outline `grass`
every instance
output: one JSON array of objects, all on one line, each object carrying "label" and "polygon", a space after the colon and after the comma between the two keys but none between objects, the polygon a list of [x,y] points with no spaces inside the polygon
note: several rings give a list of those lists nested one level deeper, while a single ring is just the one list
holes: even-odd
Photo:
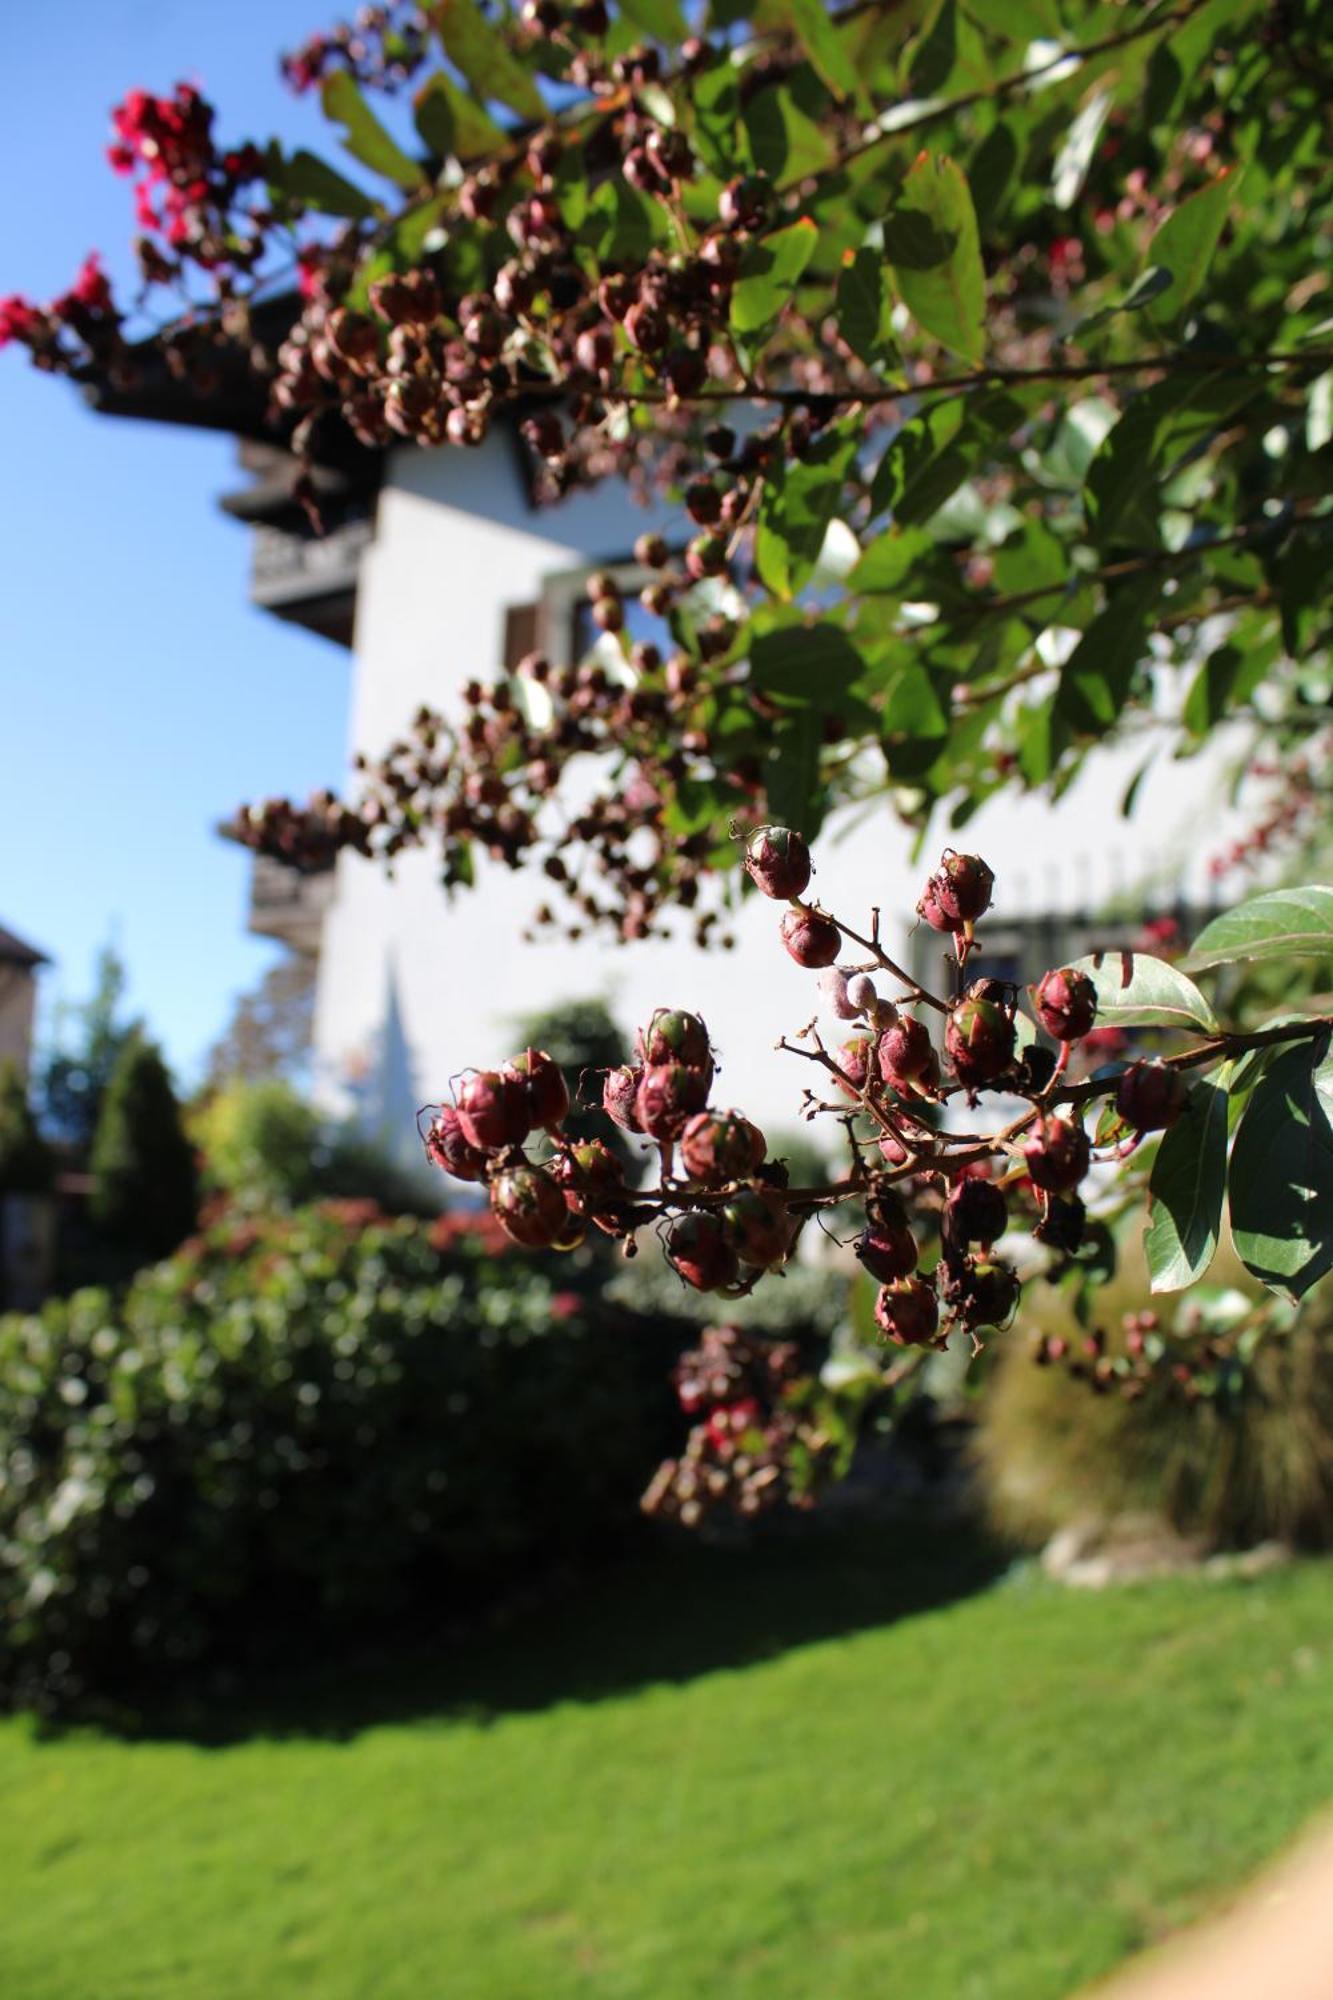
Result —
[{"label": "grass", "polygon": [[82,1729],[44,1740],[23,1720],[0,1724],[0,1990],[8,2000],[554,2000],[841,2000],[1052,2000],[1224,1896],[1333,1795],[1333,1599],[1328,1568],[1312,1561],[1249,1583],[1172,1580],[1095,1595],[1065,1594],[1028,1573],[997,1583],[985,1551],[958,1537],[912,1538],[854,1529],[796,1539],[747,1557],[720,1549],[673,1553],[526,1613],[441,1664],[434,1654],[322,1670],[129,1739]]}]

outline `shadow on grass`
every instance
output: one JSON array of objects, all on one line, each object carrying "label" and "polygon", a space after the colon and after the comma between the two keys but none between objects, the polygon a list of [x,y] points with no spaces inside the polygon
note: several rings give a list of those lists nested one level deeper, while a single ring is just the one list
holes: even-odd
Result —
[{"label": "shadow on grass", "polygon": [[888,1623],[946,1604],[986,1587],[1004,1568],[1008,1556],[973,1529],[924,1527],[917,1521],[813,1520],[772,1527],[748,1547],[708,1546],[673,1538],[580,1580],[553,1580],[548,1589],[469,1630],[399,1633],[332,1654],[313,1634],[305,1657],[289,1653],[280,1668],[210,1684],[122,1721],[123,1734],[220,1746],[252,1736],[348,1737],[375,1723],[457,1717],[482,1722],[563,1702],[594,1702],[654,1683],[680,1683],[720,1669],[738,1669],[808,1643]]}]

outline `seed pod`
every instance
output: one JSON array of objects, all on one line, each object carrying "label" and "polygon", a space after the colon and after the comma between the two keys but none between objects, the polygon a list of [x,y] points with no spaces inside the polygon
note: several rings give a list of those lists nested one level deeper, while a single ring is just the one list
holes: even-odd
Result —
[{"label": "seed pod", "polygon": [[851,1038],[840,1046],[837,1056],[838,1067],[844,1073],[836,1079],[839,1088],[849,1095],[858,1098],[863,1094],[867,1083],[873,1073],[874,1041],[869,1035],[860,1035]]},{"label": "seed pod", "polygon": [[1131,1065],[1120,1077],[1116,1095],[1116,1108],[1124,1122],[1140,1133],[1165,1129],[1173,1123],[1185,1106],[1189,1088],[1180,1073],[1156,1061],[1140,1061]]},{"label": "seed pod", "polygon": [[608,1071],[604,1082],[603,1108],[614,1123],[627,1132],[636,1133],[642,1131],[637,1112],[637,1095],[643,1072],[641,1068],[624,1065]]},{"label": "seed pod", "polygon": [[711,1072],[675,1062],[645,1066],[639,1085],[635,1107],[640,1129],[659,1141],[677,1138],[690,1117],[704,1108],[711,1082]]},{"label": "seed pod", "polygon": [[1085,1204],[1077,1194],[1063,1196],[1052,1196],[1047,1204],[1045,1212],[1033,1226],[1032,1233],[1034,1239],[1054,1249],[1071,1255],[1077,1252],[1083,1240],[1086,1218]]},{"label": "seed pod", "polygon": [[883,1286],[877,1298],[874,1311],[876,1325],[885,1338],[898,1345],[929,1346],[935,1343],[938,1326],[938,1304],[935,1292],[928,1282],[918,1277],[904,1277]]},{"label": "seed pod", "polygon": [[970,994],[951,1010],[945,1030],[945,1047],[955,1075],[964,1086],[971,1088],[990,1083],[1011,1067],[1015,1053],[1016,1032],[1013,1020],[996,1001]]},{"label": "seed pod", "polygon": [[720,1218],[711,1212],[691,1211],[677,1218],[666,1233],[663,1252],[669,1264],[693,1288],[705,1292],[719,1289],[735,1282],[739,1271],[737,1256]]},{"label": "seed pod", "polygon": [[716,1185],[747,1178],[762,1164],[766,1148],[765,1136],[737,1111],[697,1113],[684,1127],[680,1141],[681,1160],[688,1177],[705,1185]]},{"label": "seed pod", "polygon": [[1086,1174],[1090,1163],[1090,1142],[1082,1125],[1063,1118],[1054,1117],[1043,1120],[1037,1130],[1023,1145],[1023,1157],[1027,1173],[1034,1186],[1047,1193],[1066,1194],[1075,1189]]},{"label": "seed pod", "polygon": [[781,923],[781,936],[788,953],[798,964],[811,969],[817,969],[833,964],[841,950],[842,938],[836,923],[824,913],[803,907],[788,910]]},{"label": "seed pod", "polygon": [[1001,1260],[980,1259],[967,1262],[955,1284],[950,1302],[961,1324],[970,1331],[982,1326],[1001,1327],[1007,1324],[1017,1307],[1021,1293],[1021,1283],[1011,1266]]},{"label": "seed pod", "polygon": [[955,1182],[948,1196],[945,1215],[945,1228],[951,1243],[961,1246],[978,1243],[988,1246],[1004,1234],[1008,1219],[1006,1199],[1001,1188],[993,1181],[967,1176]]},{"label": "seed pod", "polygon": [[501,1075],[525,1088],[529,1120],[532,1126],[554,1131],[562,1124],[570,1109],[569,1091],[562,1071],[550,1054],[530,1048],[503,1065]]},{"label": "seed pod", "polygon": [[836,1017],[842,1020],[856,1019],[858,1011],[851,1006],[848,999],[848,976],[835,965],[826,968],[820,976],[819,985],[821,994]]},{"label": "seed pod", "polygon": [[637,1054],[644,1065],[679,1063],[711,1071],[712,1059],[707,1028],[700,1016],[681,1010],[658,1008],[654,1013],[647,1027],[639,1031],[636,1040]]},{"label": "seed pod", "polygon": [[485,1178],[487,1160],[484,1152],[472,1146],[464,1135],[457,1111],[452,1106],[443,1106],[431,1121],[424,1142],[428,1160],[443,1171],[462,1181],[477,1182]]},{"label": "seed pod", "polygon": [[464,1138],[471,1145],[483,1151],[495,1151],[522,1144],[530,1128],[527,1093],[522,1084],[497,1072],[479,1071],[465,1078],[457,1093],[457,1115]]},{"label": "seed pod", "polygon": [[860,1237],[855,1247],[856,1255],[869,1273],[883,1285],[909,1276],[916,1268],[918,1260],[918,1247],[911,1231],[905,1225],[891,1226],[881,1225],[868,1228]]},{"label": "seed pod", "polygon": [[915,1016],[903,1014],[880,1034],[876,1050],[879,1073],[884,1082],[899,1090],[910,1090],[916,1082],[931,1078],[936,1064],[935,1051],[925,1024]]},{"label": "seed pod", "polygon": [[506,1234],[523,1247],[537,1249],[550,1247],[568,1228],[568,1210],[563,1192],[553,1179],[540,1168],[524,1166],[505,1170],[492,1182],[490,1192],[491,1207]]},{"label": "seed pod", "polygon": [[1035,1009],[1042,1028],[1057,1041],[1074,1042],[1089,1033],[1094,1023],[1097,1007],[1095,986],[1088,976],[1068,967],[1047,972],[1032,992]]},{"label": "seed pod", "polygon": [[929,885],[939,912],[947,919],[949,928],[963,927],[978,920],[991,905],[994,882],[994,873],[980,857],[949,852],[944,856]]},{"label": "seed pod", "polygon": [[741,1261],[748,1265],[766,1269],[785,1260],[790,1240],[790,1218],[782,1199],[773,1192],[747,1187],[739,1191],[724,1207],[722,1216],[729,1238]]},{"label": "seed pod", "polygon": [[619,1161],[606,1145],[598,1140],[579,1141],[556,1157],[549,1169],[553,1179],[563,1188],[568,1205],[579,1214],[593,1214],[610,1196],[624,1191],[624,1175]]},{"label": "seed pod", "polygon": [[873,979],[866,974],[860,973],[851,976],[846,983],[846,992],[847,1000],[857,1016],[872,1012],[878,1006],[878,995]]},{"label": "seed pod", "polygon": [[803,894],[811,878],[811,860],[808,846],[800,833],[784,827],[766,826],[757,830],[748,840],[744,862],[746,871],[764,895],[780,900],[793,900]]}]

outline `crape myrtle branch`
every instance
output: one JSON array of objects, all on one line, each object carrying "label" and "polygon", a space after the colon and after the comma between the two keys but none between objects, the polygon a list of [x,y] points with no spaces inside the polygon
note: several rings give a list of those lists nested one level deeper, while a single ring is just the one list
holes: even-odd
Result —
[{"label": "crape myrtle branch", "polygon": [[[657,1229],[667,1261],[690,1287],[737,1298],[789,1262],[807,1220],[849,1206],[864,1218],[855,1254],[879,1285],[874,1318],[884,1340],[902,1347],[937,1348],[958,1328],[980,1349],[984,1330],[1010,1325],[1022,1291],[1016,1268],[992,1249],[1003,1234],[1021,1227],[1056,1254],[1077,1254],[1086,1218],[1079,1190],[1095,1160],[1081,1112],[1099,1099],[1113,1100],[1115,1116],[1100,1126],[1096,1151],[1122,1161],[1147,1134],[1167,1131],[1187,1108],[1187,1074],[1259,1048],[1329,1038],[1330,1017],[1197,1037],[1173,1053],[1072,1079],[1067,1071],[1097,1021],[1097,989],[1085,971],[1054,967],[1029,990],[1035,1023],[1020,1015],[1014,986],[966,975],[993,892],[993,873],[980,857],[947,850],[923,889],[916,915],[953,942],[953,991],[935,993],[909,977],[878,947],[878,919],[864,939],[804,895],[812,876],[809,849],[795,830],[767,825],[749,836],[744,867],[761,893],[788,905],[779,929],[795,963],[820,973],[825,1007],[855,1030],[832,1054],[814,1023],[780,1047],[820,1066],[838,1094],[828,1102],[806,1093],[807,1115],[833,1114],[845,1126],[852,1160],[848,1173],[828,1187],[791,1186],[783,1161],[769,1158],[764,1134],[739,1111],[711,1107],[714,1058],[704,1021],[685,1010],[659,1008],[637,1036],[635,1062],[605,1073],[601,1105],[618,1127],[652,1142],[661,1163],[656,1186],[632,1189],[613,1153],[597,1140],[571,1141],[562,1130],[571,1105],[567,1083],[549,1055],[530,1048],[499,1069],[464,1073],[451,1104],[431,1108],[424,1141],[428,1158],[454,1177],[484,1185],[497,1220],[515,1242],[531,1249],[573,1249],[591,1226],[635,1249],[635,1231]],[[1027,1106],[988,1129],[951,1129],[946,1119],[957,1102],[978,1113],[987,1099]],[[901,989],[885,997],[870,969],[839,964],[846,938],[870,951],[873,972]],[[938,1235],[938,1256],[929,1272],[922,1264],[923,1231]],[[930,1012],[943,1021],[939,1045],[927,1025]]]}]

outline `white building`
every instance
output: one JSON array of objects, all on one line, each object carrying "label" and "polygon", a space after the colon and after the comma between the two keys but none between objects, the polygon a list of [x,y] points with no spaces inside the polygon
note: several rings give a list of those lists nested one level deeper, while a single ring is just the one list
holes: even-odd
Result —
[{"label": "white building", "polygon": [[[704,951],[682,941],[621,946],[606,938],[524,944],[520,937],[542,893],[536,878],[479,860],[479,888],[447,901],[430,850],[400,856],[391,879],[379,864],[344,854],[332,876],[298,876],[267,860],[255,863],[251,926],[319,956],[314,1052],[320,1095],[396,1145],[413,1147],[415,1109],[447,1094],[452,1075],[512,1053],[516,1017],[563,1000],[604,997],[627,1030],[665,1004],[703,1013],[720,1056],[716,1102],[737,1104],[773,1132],[796,1124],[808,1066],[772,1047],[815,1011],[814,978],[789,960],[778,939],[776,907],[752,896],[738,915],[736,952]],[[464,682],[489,676],[537,641],[557,660],[569,657],[580,575],[627,560],[637,534],[673,522],[640,510],[614,482],[541,510],[532,505],[522,456],[511,431],[499,426],[480,450],[354,452],[326,473],[331,533],[316,541],[289,500],[281,455],[254,441],[241,447],[254,482],[223,504],[255,527],[254,595],[258,603],[354,649],[355,671],[347,749],[375,755],[396,739],[421,703],[455,712]],[[1107,903],[1143,885],[1149,903],[1205,900],[1204,862],[1234,831],[1221,802],[1217,757],[1158,763],[1141,786],[1132,819],[1121,818],[1120,802],[1145,753],[1142,744],[1099,754],[1057,807],[1040,797],[997,799],[969,823],[965,845],[985,856],[998,878],[993,950],[1024,977],[1090,946]],[[915,863],[911,836],[885,809],[826,829],[816,847],[816,893],[858,929],[879,904],[887,949],[918,955],[941,946],[932,933],[914,932],[914,901],[946,835]]]}]

